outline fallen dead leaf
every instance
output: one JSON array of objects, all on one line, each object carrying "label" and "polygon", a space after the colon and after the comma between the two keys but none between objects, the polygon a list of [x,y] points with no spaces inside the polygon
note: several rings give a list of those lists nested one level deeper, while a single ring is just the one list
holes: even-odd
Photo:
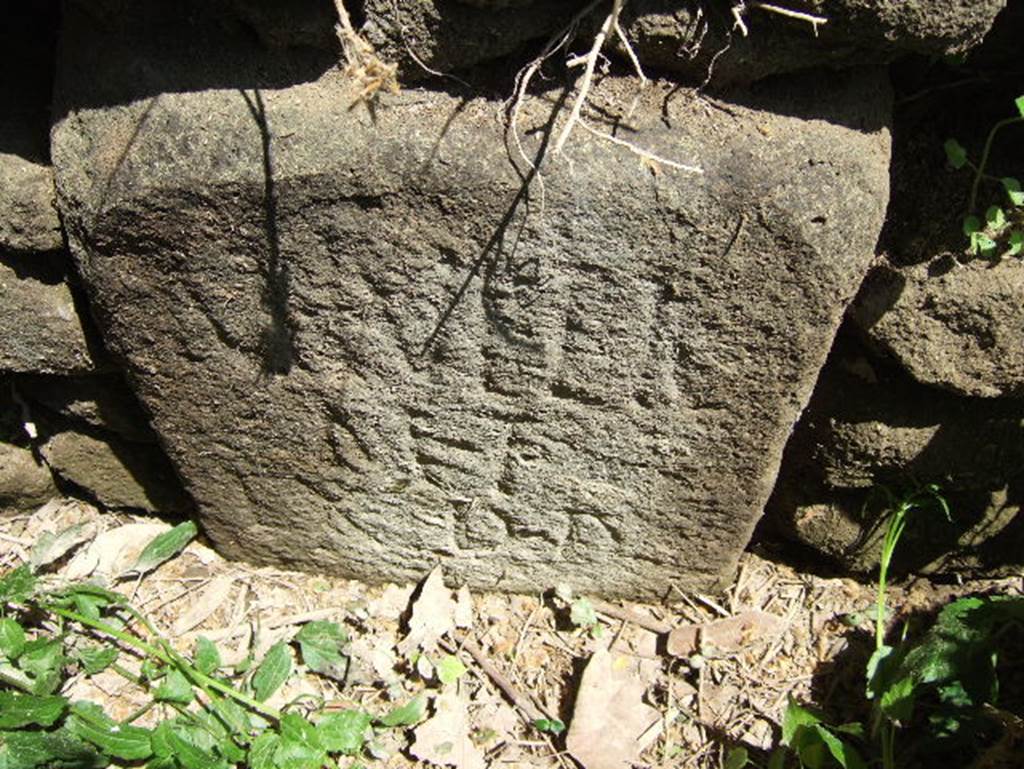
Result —
[{"label": "fallen dead leaf", "polygon": [[484,769],[486,763],[484,755],[470,738],[467,704],[453,687],[436,696],[434,703],[434,715],[414,730],[415,741],[410,749],[413,756],[434,765],[455,767],[459,769]]},{"label": "fallen dead leaf", "polygon": [[131,523],[103,532],[97,536],[89,546],[78,552],[69,564],[63,575],[72,580],[83,579],[94,574],[110,580],[130,567],[153,538],[169,530],[171,525],[160,523]]},{"label": "fallen dead leaf", "polygon": [[172,634],[181,635],[195,628],[215,613],[230,596],[235,580],[234,576],[222,575],[213,579],[200,594],[191,601],[191,607],[177,619],[172,627]]},{"label": "fallen dead leaf", "polygon": [[785,624],[783,618],[761,611],[751,610],[723,619],[703,624],[694,624],[673,629],[668,636],[666,648],[669,655],[677,657],[688,657],[699,653],[709,659],[735,654],[756,643],[774,638],[783,630]]},{"label": "fallen dead leaf", "polygon": [[567,750],[587,769],[628,769],[645,747],[660,735],[660,713],[642,701],[646,688],[633,671],[633,662],[628,656],[615,654],[600,648],[592,656],[583,673],[566,741]]},{"label": "fallen dead leaf", "polygon": [[423,583],[418,597],[412,607],[408,635],[398,644],[399,652],[406,657],[418,649],[433,651],[442,636],[455,628],[456,601],[452,597],[452,592],[444,585],[442,568],[439,564],[430,573]]},{"label": "fallen dead leaf", "polygon": [[397,585],[392,583],[386,585],[380,596],[368,602],[368,610],[371,615],[381,619],[390,620],[398,620],[409,606],[409,602],[414,589],[414,585]]},{"label": "fallen dead leaf", "polygon": [[76,547],[94,538],[97,532],[96,523],[85,521],[64,528],[58,532],[44,531],[37,539],[32,551],[31,560],[33,568],[37,570],[59,559]]},{"label": "fallen dead leaf", "polygon": [[461,629],[470,628],[473,624],[473,608],[472,597],[470,592],[468,586],[464,585],[457,590],[456,599],[456,603],[453,617],[455,626]]}]

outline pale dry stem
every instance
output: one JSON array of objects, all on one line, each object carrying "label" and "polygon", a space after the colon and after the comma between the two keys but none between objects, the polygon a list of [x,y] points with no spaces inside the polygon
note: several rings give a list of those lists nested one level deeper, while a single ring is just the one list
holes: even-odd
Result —
[{"label": "pale dry stem", "polygon": [[693,174],[703,174],[703,170],[700,166],[681,163],[656,154],[633,143],[606,132],[597,130],[581,119],[577,119],[578,125],[586,131],[597,137],[627,149],[649,165],[654,172],[658,172],[662,166]]},{"label": "pale dry stem", "polygon": [[393,63],[386,63],[377,56],[373,48],[355,29],[343,0],[333,0],[339,22],[336,26],[336,31],[346,63],[345,73],[358,81],[361,89],[353,104],[370,101],[381,91],[397,93],[399,89],[397,78],[397,65]]},{"label": "pale dry stem", "polygon": [[590,50],[585,59],[585,67],[581,85],[574,100],[569,117],[562,129],[553,147],[553,154],[560,154],[574,127],[580,120],[581,111],[592,86],[593,76],[597,62],[609,33],[618,26],[618,19],[625,0],[614,0],[611,11],[602,24],[592,43]]},{"label": "pale dry stem", "polygon": [[733,29],[738,29],[745,38],[750,34],[745,22],[745,15],[749,7],[776,14],[808,23],[812,26],[815,36],[818,34],[818,27],[828,22],[827,17],[796,10],[761,0],[750,0],[749,6],[747,0],[740,0],[729,9],[734,19]]}]

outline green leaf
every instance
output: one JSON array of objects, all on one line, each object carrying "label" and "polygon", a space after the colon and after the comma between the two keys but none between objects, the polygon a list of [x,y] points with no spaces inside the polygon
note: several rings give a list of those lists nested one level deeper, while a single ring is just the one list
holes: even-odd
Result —
[{"label": "green leaf", "polygon": [[985,257],[990,257],[995,254],[995,250],[999,245],[985,234],[976,231],[971,238],[971,245],[975,252]]},{"label": "green leaf", "polygon": [[84,675],[94,675],[106,669],[116,661],[119,655],[118,649],[114,647],[87,646],[74,651],[74,656],[81,666]]},{"label": "green leaf", "polygon": [[232,735],[247,735],[252,729],[252,722],[246,710],[233,700],[229,698],[220,698],[213,702],[212,708],[220,722],[224,724]]},{"label": "green leaf", "polygon": [[1024,117],[1024,94],[1015,99],[1015,104],[1021,117]]},{"label": "green leaf", "polygon": [[113,757],[128,760],[142,760],[152,755],[151,734],[150,730],[116,722],[104,713],[97,704],[82,701],[71,705],[72,714],[68,721],[68,727],[75,736],[94,745],[107,754]]},{"label": "green leaf", "polygon": [[1006,225],[1006,218],[1005,213],[1001,207],[997,206],[990,206],[986,212],[986,222],[989,227],[997,230],[1000,229]]},{"label": "green leaf", "polygon": [[158,687],[153,692],[154,699],[161,702],[168,702],[186,705],[194,701],[194,692],[191,683],[182,672],[176,669],[172,669],[165,676]]},{"label": "green leaf", "polygon": [[255,697],[260,701],[266,700],[286,681],[292,670],[292,658],[290,650],[285,642],[279,642],[272,646],[252,676],[251,683]]},{"label": "green leaf", "polygon": [[960,598],[942,609],[933,624],[906,656],[901,667],[901,673],[911,678],[918,684],[942,684],[949,693],[976,706],[984,702],[993,702],[997,692],[996,668],[994,656],[997,631],[1008,622],[1024,622],[1024,598],[1003,596]]},{"label": "green leaf", "polygon": [[822,720],[821,715],[812,709],[802,706],[790,697],[783,717],[782,730],[782,745],[792,746],[798,729],[802,727],[810,727],[820,724]]},{"label": "green leaf", "polygon": [[8,572],[0,580],[0,602],[23,603],[31,596],[37,581],[26,564]]},{"label": "green leaf", "polygon": [[140,675],[144,680],[151,681],[159,680],[164,674],[163,668],[150,658],[146,658],[142,663],[140,667]]},{"label": "green leaf", "polygon": [[157,724],[151,735],[151,745],[154,755],[161,758],[168,757],[173,757],[173,747],[170,740],[169,735],[174,726],[174,720],[164,720]]},{"label": "green leaf", "polygon": [[971,237],[982,230],[982,225],[980,220],[977,216],[969,215],[964,217],[962,226],[963,232],[966,236]]},{"label": "green leaf", "polygon": [[277,765],[283,769],[320,769],[327,757],[326,753],[320,741],[320,736],[315,726],[298,714],[286,713],[279,722],[281,738],[281,742],[276,751],[274,758]]},{"label": "green leaf", "polygon": [[844,769],[867,769],[865,762],[853,746],[832,734],[827,728],[819,724],[813,727],[817,734],[832,756]]},{"label": "green leaf", "polygon": [[282,738],[274,754],[274,766],[280,769],[321,769],[327,758],[326,752],[322,749],[315,748],[290,740]]},{"label": "green leaf", "polygon": [[421,693],[404,705],[391,710],[388,714],[379,720],[380,724],[386,727],[411,726],[422,720],[425,714],[427,699],[425,694]]},{"label": "green leaf", "polygon": [[540,718],[533,721],[532,724],[538,731],[549,733],[556,735],[560,734],[565,731],[565,724],[559,719]]},{"label": "green leaf", "polygon": [[336,623],[327,621],[312,621],[304,625],[294,638],[299,642],[302,657],[307,667],[314,671],[339,680],[344,678],[347,668],[347,659],[342,652],[344,645],[348,643],[348,637],[344,630]]},{"label": "green leaf", "polygon": [[253,741],[249,749],[248,762],[249,769],[276,769],[274,757],[281,740],[280,736],[276,733],[271,731],[264,731]]},{"label": "green leaf", "polygon": [[285,713],[280,720],[279,728],[282,739],[292,740],[318,748],[321,746],[316,727],[302,716],[295,713]]},{"label": "green leaf", "polygon": [[455,655],[447,655],[440,660],[436,667],[438,677],[442,684],[447,685],[454,683],[462,677],[467,671],[465,665]]},{"label": "green leaf", "polygon": [[40,638],[26,643],[18,660],[18,666],[35,679],[33,693],[38,694],[48,694],[55,690],[60,681],[60,676],[65,660],[63,653],[63,645],[59,640],[47,638]]},{"label": "green leaf", "polygon": [[0,738],[3,744],[0,748],[0,767],[7,769],[54,769],[58,767],[70,769],[104,769],[110,761],[100,754],[91,746],[74,737],[67,729],[62,729],[55,731],[19,731],[4,733]]},{"label": "green leaf", "polygon": [[882,645],[873,652],[866,666],[866,697],[870,700],[879,698],[885,690],[893,676],[892,670],[894,666],[893,647],[886,645]]},{"label": "green leaf", "polygon": [[63,715],[69,703],[63,696],[39,696],[0,691],[0,729],[15,729],[30,725],[49,727]]},{"label": "green leaf", "polygon": [[772,752],[767,765],[767,769],[785,769],[786,757],[786,752],[784,748],[778,747]]},{"label": "green leaf", "polygon": [[856,737],[862,739],[865,737],[865,729],[863,724],[855,722],[852,722],[833,727],[833,731],[839,733],[848,734]]},{"label": "green leaf", "polygon": [[1008,240],[1008,245],[1007,256],[1015,256],[1020,254],[1024,248],[1024,231],[1015,230],[1010,233]]},{"label": "green leaf", "polygon": [[949,164],[955,169],[960,169],[967,163],[967,154],[965,149],[957,140],[950,138],[944,143],[944,147]]},{"label": "green leaf", "polygon": [[598,620],[594,608],[589,600],[584,597],[576,599],[571,605],[570,610],[570,619],[573,624],[578,627],[588,628],[596,624]]},{"label": "green leaf", "polygon": [[350,756],[355,755],[360,751],[364,743],[367,729],[372,722],[373,718],[370,714],[359,710],[345,710],[338,712],[331,712],[321,718],[316,727],[319,734],[320,742],[327,751]]},{"label": "green leaf", "polygon": [[723,764],[723,769],[744,769],[749,763],[749,753],[744,747],[737,747],[729,751]]},{"label": "green leaf", "polygon": [[194,522],[187,521],[155,537],[143,550],[133,567],[127,571],[130,573],[145,574],[181,552],[185,547],[197,534],[197,528]]},{"label": "green leaf", "polygon": [[184,737],[176,730],[172,729],[166,735],[173,752],[174,757],[184,769],[226,769],[227,763]]},{"label": "green leaf", "polygon": [[1003,177],[1000,181],[1012,204],[1016,206],[1024,206],[1024,191],[1019,180],[1013,177]]},{"label": "green leaf", "polygon": [[25,646],[26,638],[24,631],[20,624],[15,620],[8,618],[0,618],[0,654],[11,660],[15,660],[22,652]]},{"label": "green leaf", "polygon": [[883,713],[891,719],[906,724],[912,716],[915,700],[915,683],[911,677],[903,677],[887,687],[880,698],[879,706]]},{"label": "green leaf", "polygon": [[77,583],[47,596],[47,603],[61,607],[72,607],[85,616],[95,619],[99,619],[101,610],[113,605],[123,605],[128,601],[123,595],[106,589],[100,586],[88,583]]},{"label": "green leaf", "polygon": [[211,641],[203,636],[199,636],[196,641],[193,661],[196,669],[205,674],[210,675],[220,668],[222,663],[220,654],[215,644]]},{"label": "green leaf", "polygon": [[71,601],[77,612],[88,618],[100,620],[102,610],[108,606],[108,602],[104,599],[99,597],[88,595],[75,595]]}]

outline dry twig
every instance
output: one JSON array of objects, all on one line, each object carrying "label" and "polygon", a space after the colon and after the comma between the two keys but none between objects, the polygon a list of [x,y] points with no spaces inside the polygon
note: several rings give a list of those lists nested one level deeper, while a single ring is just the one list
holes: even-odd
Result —
[{"label": "dry twig", "polygon": [[[749,7],[810,23],[816,37],[818,33],[818,27],[827,23],[829,19],[825,17],[795,10],[761,0],[750,0]],[[745,22],[745,15],[748,8],[747,0],[740,0],[730,8],[734,21],[734,29],[738,29],[745,38],[750,34]]]},{"label": "dry twig", "polygon": [[343,0],[334,0],[334,4],[339,21],[335,28],[346,63],[345,73],[357,79],[362,89],[353,103],[369,102],[381,91],[397,93],[399,89],[397,78],[397,64],[386,63],[379,59],[372,46],[355,30]]}]

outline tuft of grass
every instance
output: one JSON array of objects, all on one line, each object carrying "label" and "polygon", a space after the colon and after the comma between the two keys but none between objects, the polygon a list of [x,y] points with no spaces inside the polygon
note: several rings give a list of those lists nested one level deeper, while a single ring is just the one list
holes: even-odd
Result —
[{"label": "tuft of grass", "polygon": [[[947,755],[990,727],[1016,717],[997,708],[999,695],[998,675],[1000,650],[1008,632],[1024,630],[1024,598],[998,595],[960,598],[946,605],[921,636],[911,642],[904,627],[898,642],[886,643],[885,608],[889,570],[898,544],[912,513],[937,508],[949,517],[949,508],[937,486],[929,485],[893,499],[885,518],[886,534],[882,544],[875,615],[875,650],[867,664],[865,693],[871,710],[869,723],[830,724],[824,713],[791,699],[785,712],[781,742],[789,751],[788,757],[777,750],[768,762],[768,769],[783,769],[791,757],[801,769],[823,769],[837,766],[846,769],[865,769],[869,764],[864,755],[874,756],[871,765],[894,769],[931,754]],[[912,726],[916,739],[897,752],[897,735]]]}]

